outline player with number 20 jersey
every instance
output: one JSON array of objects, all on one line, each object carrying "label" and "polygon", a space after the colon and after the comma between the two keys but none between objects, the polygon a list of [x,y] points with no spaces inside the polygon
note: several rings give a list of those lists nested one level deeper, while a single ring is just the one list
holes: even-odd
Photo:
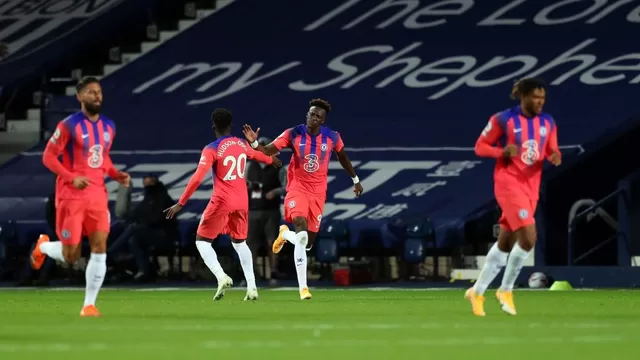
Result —
[{"label": "player with number 20 jersey", "polygon": [[217,140],[204,147],[195,173],[191,178],[177,204],[168,209],[168,218],[173,217],[185,204],[202,182],[207,172],[211,169],[213,175],[214,185],[212,197],[203,214],[197,230],[196,245],[205,263],[216,277],[218,281],[218,290],[213,300],[220,300],[224,295],[225,289],[232,286],[233,282],[221,268],[211,244],[220,234],[230,234],[235,249],[238,253],[247,284],[247,295],[244,300],[254,300],[258,298],[253,267],[253,261],[251,251],[245,242],[248,231],[248,204],[247,187],[244,175],[247,159],[253,159],[268,165],[272,164],[278,167],[282,165],[278,158],[268,156],[251,148],[244,139],[237,138],[231,135],[231,124],[232,116],[231,112],[225,109],[216,109],[212,115]]}]

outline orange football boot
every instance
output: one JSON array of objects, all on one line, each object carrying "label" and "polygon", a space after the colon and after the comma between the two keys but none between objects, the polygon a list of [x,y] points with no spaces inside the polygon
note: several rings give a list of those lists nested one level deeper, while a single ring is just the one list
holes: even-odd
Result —
[{"label": "orange football boot", "polygon": [[516,309],[513,298],[513,291],[507,291],[497,290],[496,297],[500,304],[503,311],[511,315],[517,315]]},{"label": "orange football boot", "polygon": [[300,299],[303,300],[308,300],[312,299],[312,295],[309,290],[308,288],[302,288],[304,289],[300,290]]},{"label": "orange football boot", "polygon": [[284,238],[284,232],[289,231],[289,229],[287,225],[281,225],[279,229],[279,235],[278,237],[274,242],[272,246],[272,251],[274,254],[278,254],[282,249],[286,241]]},{"label": "orange football boot", "polygon": [[34,270],[39,270],[43,265],[46,259],[46,255],[40,251],[40,245],[44,243],[49,242],[50,240],[49,236],[42,233],[39,237],[37,242],[31,254],[30,261],[31,265]]},{"label": "orange football boot", "polygon": [[88,305],[83,307],[80,313],[81,318],[82,317],[101,317],[102,315],[99,311],[95,305]]},{"label": "orange football boot", "polygon": [[472,287],[468,289],[465,293],[465,299],[469,300],[472,306],[472,311],[475,316],[485,316],[484,305],[485,298],[481,295],[477,295]]}]

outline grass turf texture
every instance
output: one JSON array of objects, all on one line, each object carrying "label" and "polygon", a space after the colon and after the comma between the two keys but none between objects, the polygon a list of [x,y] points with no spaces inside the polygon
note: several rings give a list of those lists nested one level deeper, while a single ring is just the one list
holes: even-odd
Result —
[{"label": "grass turf texture", "polygon": [[492,291],[487,293],[486,318],[476,318],[471,313],[470,306],[463,298],[464,290],[429,291],[413,290],[316,290],[312,301],[299,301],[297,291],[262,290],[258,302],[243,302],[244,291],[230,290],[220,302],[212,302],[213,291],[195,290],[146,291],[105,289],[101,292],[98,304],[104,318],[79,318],[83,297],[83,290],[52,291],[48,290],[0,290],[0,359],[130,359],[146,357],[153,359],[196,359],[210,357],[236,359],[356,359],[379,359],[393,357],[434,357],[488,359],[514,357],[518,359],[605,359],[610,356],[636,358],[640,336],[640,291],[578,291],[568,292],[522,291],[516,293],[517,317],[511,317],[501,312]]}]

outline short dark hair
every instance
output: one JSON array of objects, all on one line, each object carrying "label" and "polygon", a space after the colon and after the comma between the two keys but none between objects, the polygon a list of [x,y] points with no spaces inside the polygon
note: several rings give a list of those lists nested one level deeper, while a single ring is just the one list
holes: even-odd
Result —
[{"label": "short dark hair", "polygon": [[226,129],[231,125],[232,121],[232,113],[228,110],[223,108],[219,108],[214,110],[211,116],[213,124],[218,131],[222,131]]},{"label": "short dark hair", "polygon": [[331,105],[325,100],[318,98],[314,99],[312,99],[309,103],[309,107],[318,107],[322,109],[328,114],[331,110]]},{"label": "short dark hair", "polygon": [[76,92],[79,93],[83,91],[89,84],[95,83],[100,84],[99,80],[95,77],[91,76],[87,76],[79,80],[76,86]]},{"label": "short dark hair", "polygon": [[511,98],[518,101],[522,97],[528,95],[536,89],[542,89],[547,90],[547,85],[542,79],[538,78],[524,78],[517,81],[514,85],[511,92]]}]

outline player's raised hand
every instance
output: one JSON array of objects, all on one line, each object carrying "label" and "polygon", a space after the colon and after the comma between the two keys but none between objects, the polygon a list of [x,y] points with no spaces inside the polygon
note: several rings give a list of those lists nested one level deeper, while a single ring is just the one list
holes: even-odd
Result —
[{"label": "player's raised hand", "polygon": [[512,144],[510,144],[503,148],[503,155],[505,158],[509,158],[517,156],[518,149],[517,149],[516,145]]},{"label": "player's raised hand", "polygon": [[354,192],[356,196],[356,197],[360,197],[364,190],[360,182],[359,182],[354,185]]},{"label": "player's raised hand", "polygon": [[277,156],[280,153],[277,153],[271,156],[271,157],[273,161],[271,165],[277,168],[281,168],[283,165],[281,161]]},{"label": "player's raised hand", "polygon": [[258,129],[254,132],[250,125],[246,124],[243,127],[243,133],[245,136],[246,140],[250,143],[252,143],[257,140],[260,130],[260,128],[256,128]]},{"label": "player's raised hand", "polygon": [[184,207],[178,203],[177,203],[171,207],[164,210],[164,211],[167,215],[166,216],[167,219],[171,219],[175,217],[175,215]]},{"label": "player's raised hand", "polygon": [[561,156],[559,152],[554,151],[550,157],[550,161],[554,166],[558,166],[561,165],[562,161]]},{"label": "player's raised hand", "polygon": [[119,171],[118,176],[115,180],[119,183],[123,185],[125,187],[129,187],[130,185],[130,176],[128,173],[124,172],[120,172]]},{"label": "player's raised hand", "polygon": [[90,181],[87,177],[81,176],[76,176],[72,181],[73,186],[78,189],[83,189],[85,188],[89,185]]}]

